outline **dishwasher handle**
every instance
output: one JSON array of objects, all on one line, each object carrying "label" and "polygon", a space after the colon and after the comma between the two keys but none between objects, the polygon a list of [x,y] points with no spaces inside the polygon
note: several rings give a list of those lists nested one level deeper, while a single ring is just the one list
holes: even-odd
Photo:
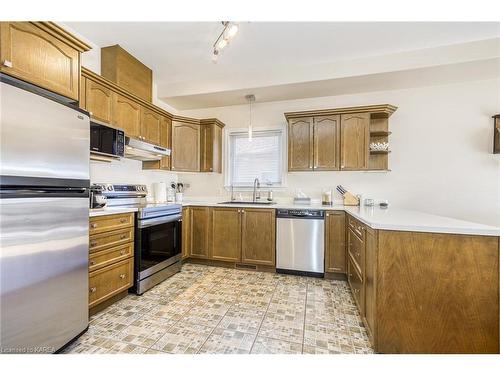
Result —
[{"label": "dishwasher handle", "polygon": [[301,219],[305,219],[324,220],[324,211],[320,210],[300,209],[278,209],[276,217],[279,218]]}]

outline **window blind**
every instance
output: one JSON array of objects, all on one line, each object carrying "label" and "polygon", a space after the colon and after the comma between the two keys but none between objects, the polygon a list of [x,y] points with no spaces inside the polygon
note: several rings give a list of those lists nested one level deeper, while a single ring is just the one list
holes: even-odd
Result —
[{"label": "window blind", "polygon": [[248,132],[240,132],[230,134],[230,176],[229,181],[231,185],[235,186],[246,187],[253,186],[254,179],[258,178],[262,186],[269,185],[278,186],[282,184],[282,160],[283,156],[282,149],[282,130],[266,130],[264,131],[254,131],[251,142],[248,138]]}]

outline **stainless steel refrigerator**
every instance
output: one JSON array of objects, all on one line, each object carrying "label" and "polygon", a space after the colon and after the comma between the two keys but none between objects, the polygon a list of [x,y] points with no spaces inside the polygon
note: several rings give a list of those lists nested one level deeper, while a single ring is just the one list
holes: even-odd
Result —
[{"label": "stainless steel refrigerator", "polygon": [[90,121],[87,113],[57,101],[64,99],[1,74],[0,85],[0,287],[0,353],[50,353],[58,350],[88,328],[88,231],[89,143]]}]

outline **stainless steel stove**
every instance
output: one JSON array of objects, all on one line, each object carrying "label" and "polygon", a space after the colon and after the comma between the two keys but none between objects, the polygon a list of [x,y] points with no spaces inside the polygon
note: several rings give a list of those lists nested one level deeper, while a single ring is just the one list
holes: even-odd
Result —
[{"label": "stainless steel stove", "polygon": [[117,184],[96,184],[102,187],[103,194],[107,197],[107,207],[132,207],[137,208],[135,231],[135,253],[134,264],[135,274],[133,291],[139,295],[179,271],[181,266],[182,238],[182,206],[174,203],[147,203],[147,187],[143,185]]}]

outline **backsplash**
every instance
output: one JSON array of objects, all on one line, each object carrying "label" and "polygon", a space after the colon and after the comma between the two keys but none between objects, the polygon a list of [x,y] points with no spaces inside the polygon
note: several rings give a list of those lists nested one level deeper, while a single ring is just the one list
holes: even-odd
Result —
[{"label": "backsplash", "polygon": [[162,182],[169,183],[178,181],[177,174],[165,171],[145,170],[142,169],[142,162],[135,160],[124,158],[120,158],[122,159],[109,163],[94,161],[90,161],[90,175],[91,183],[108,183],[143,184],[147,185],[148,191],[148,196],[152,197],[152,184],[156,182]]}]

